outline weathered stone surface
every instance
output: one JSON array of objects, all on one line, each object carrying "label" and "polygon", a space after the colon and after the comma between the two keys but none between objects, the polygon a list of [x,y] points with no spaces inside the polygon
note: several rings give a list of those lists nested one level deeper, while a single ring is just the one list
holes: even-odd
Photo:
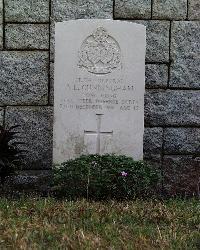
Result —
[{"label": "weathered stone surface", "polygon": [[144,160],[150,163],[153,167],[160,168],[161,166],[161,154],[163,139],[163,129],[159,127],[156,127],[152,128],[145,128],[144,135]]},{"label": "weathered stone surface", "polygon": [[157,20],[139,21],[137,19],[136,23],[140,23],[146,26],[147,32],[147,40],[146,61],[148,62],[168,62],[169,60],[169,35],[170,21],[159,21]]},{"label": "weathered stone surface", "polygon": [[153,154],[160,154],[162,149],[163,137],[163,128],[157,127],[153,127],[155,128],[145,128],[144,137],[144,153],[146,157],[147,157]]},{"label": "weathered stone surface", "polygon": [[50,170],[25,170],[23,171],[19,171],[15,174],[17,175],[7,177],[5,185],[5,188],[11,191],[18,192],[22,191],[27,192],[43,192],[41,193],[46,194],[48,193],[50,189],[49,185],[52,177],[52,171]]},{"label": "weathered stone surface", "polygon": [[5,18],[6,22],[48,22],[49,20],[49,0],[39,0],[35,1],[29,0],[17,0],[19,1],[13,0],[6,0],[4,1],[5,5]]},{"label": "weathered stone surface", "polygon": [[4,109],[3,107],[0,107],[0,125],[3,125],[3,121]]},{"label": "weathered stone surface", "polygon": [[0,25],[0,50],[3,49],[3,25]]},{"label": "weathered stone surface", "polygon": [[166,128],[164,132],[164,150],[166,154],[192,154],[199,155],[200,153],[200,128]]},{"label": "weathered stone surface", "polygon": [[200,1],[198,0],[189,0],[189,4],[188,15],[189,19],[194,20],[200,20]]},{"label": "weathered stone surface", "polygon": [[147,154],[149,155],[144,155],[144,161],[150,164],[152,167],[157,169],[160,170],[162,165],[161,154]]},{"label": "weathered stone surface", "polygon": [[54,63],[51,62],[50,65],[50,97],[49,95],[50,104],[52,104],[53,106],[54,102]]},{"label": "weathered stone surface", "polygon": [[136,18],[146,19],[151,18],[151,0],[128,0],[130,1],[124,0],[115,0],[114,13],[114,17],[117,18],[133,19]]},{"label": "weathered stone surface", "polygon": [[162,19],[185,19],[187,15],[187,0],[177,0],[179,1],[173,0],[154,0],[153,3],[153,18]]},{"label": "weathered stone surface", "polygon": [[3,0],[0,0],[0,24],[4,23],[3,22]]},{"label": "weathered stone surface", "polygon": [[47,104],[48,86],[48,52],[27,52],[23,51],[19,52],[10,51],[5,52],[1,51],[0,54],[0,59],[1,63],[0,72],[1,77],[0,84],[0,105],[12,105],[43,104]]},{"label": "weathered stone surface", "polygon": [[200,65],[200,55],[199,57],[200,49],[200,22],[196,21],[185,22],[181,22],[177,21],[178,22],[173,22],[172,27],[171,57],[173,61],[171,70],[170,85],[171,87],[190,88],[200,88],[200,73],[199,69],[197,65]]},{"label": "weathered stone surface", "polygon": [[113,6],[113,0],[79,0],[73,1],[75,0],[53,0],[52,3],[52,19],[57,22],[60,22],[66,20],[77,19],[94,18],[99,19],[103,18],[110,19],[112,18]]},{"label": "weathered stone surface", "polygon": [[200,126],[200,90],[189,91],[185,90],[180,91],[176,90],[165,90],[161,91],[155,90],[147,90],[145,98],[145,120],[146,126],[178,125],[189,125],[196,126],[194,125]]},{"label": "weathered stone surface", "polygon": [[146,67],[146,73],[145,71],[146,77],[146,88],[165,88],[167,87],[168,79],[168,66],[164,64],[147,64]]},{"label": "weathered stone surface", "polygon": [[7,26],[6,24],[5,35],[5,44],[6,48],[11,49],[48,49],[49,47],[49,25],[47,24],[8,24]]},{"label": "weathered stone surface", "polygon": [[167,155],[169,156],[164,156],[163,168],[164,182],[164,188],[167,194],[170,195],[181,195],[186,196],[199,195],[200,183],[200,157],[193,158],[195,157],[184,155],[186,156],[175,156]]},{"label": "weathered stone surface", "polygon": [[21,136],[26,145],[20,147],[27,149],[25,156],[25,162],[26,166],[23,168],[30,169],[50,169],[52,165],[51,161],[52,157],[52,108],[50,107],[8,107],[6,110],[6,116],[5,118],[6,126],[20,125]]}]

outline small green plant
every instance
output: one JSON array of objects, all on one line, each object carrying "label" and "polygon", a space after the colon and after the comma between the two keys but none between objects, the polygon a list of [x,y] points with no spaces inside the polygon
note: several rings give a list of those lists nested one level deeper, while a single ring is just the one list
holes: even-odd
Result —
[{"label": "small green plant", "polygon": [[119,200],[128,199],[132,199],[138,197],[148,197],[155,194],[161,179],[159,171],[146,163],[142,161],[134,161],[131,157],[112,155],[107,154],[105,155],[84,155],[74,160],[70,160],[54,167],[53,189],[56,195],[71,199],[84,198],[96,200],[109,199],[115,199]]},{"label": "small green plant", "polygon": [[14,130],[20,126],[16,125],[18,126],[13,126],[8,129],[3,128],[5,127],[0,126],[0,172],[1,184],[3,184],[5,180],[6,177],[13,173],[14,173],[20,162],[22,158],[22,150],[19,150],[18,146],[19,144],[23,144],[23,142],[21,142],[17,141],[17,135],[19,132]]}]

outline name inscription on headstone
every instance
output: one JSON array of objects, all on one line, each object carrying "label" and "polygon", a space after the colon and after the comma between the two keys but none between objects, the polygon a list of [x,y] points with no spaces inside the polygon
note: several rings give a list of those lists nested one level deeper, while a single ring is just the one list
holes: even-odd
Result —
[{"label": "name inscription on headstone", "polygon": [[74,92],[74,96],[75,95],[80,92],[84,95],[78,100],[72,99],[74,98],[68,99],[63,99],[60,104],[61,109],[62,108],[74,109],[101,110],[105,109],[112,110],[117,109],[126,111],[131,109],[136,110],[138,109],[138,102],[132,98],[133,99],[120,99],[119,93],[123,92],[125,95],[129,92],[134,92],[134,85],[123,85],[123,79],[105,79],[101,78],[97,79],[87,78],[76,78],[74,84],[67,84],[68,92]]},{"label": "name inscription on headstone", "polygon": [[112,153],[129,155],[137,159],[142,159],[143,151],[144,77],[145,37],[145,30],[144,26],[136,24],[124,22],[105,20],[79,20],[60,23],[56,24],[56,44],[54,106],[54,163],[58,163],[78,156],[81,154],[97,154]]}]

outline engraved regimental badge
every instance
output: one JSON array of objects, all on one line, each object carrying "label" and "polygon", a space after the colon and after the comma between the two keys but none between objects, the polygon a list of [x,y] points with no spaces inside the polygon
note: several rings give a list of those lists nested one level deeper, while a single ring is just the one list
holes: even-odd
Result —
[{"label": "engraved regimental badge", "polygon": [[84,68],[89,72],[95,74],[107,74],[112,72],[113,70],[121,67],[121,51],[119,46],[117,42],[113,37],[109,35],[106,29],[102,27],[99,27],[89,36],[84,40],[81,46],[79,53],[79,60],[78,65],[80,68]]}]

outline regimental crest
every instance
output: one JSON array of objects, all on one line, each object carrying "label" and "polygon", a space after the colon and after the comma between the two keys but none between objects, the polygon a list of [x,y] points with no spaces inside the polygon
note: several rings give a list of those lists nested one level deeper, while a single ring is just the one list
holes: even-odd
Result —
[{"label": "regimental crest", "polygon": [[121,67],[121,51],[119,45],[115,39],[111,36],[110,36],[105,28],[101,27],[99,27],[89,36],[84,40],[81,46],[79,53],[79,60],[78,65],[80,68],[84,68],[89,72],[95,74],[107,74],[112,72],[113,70]]}]

